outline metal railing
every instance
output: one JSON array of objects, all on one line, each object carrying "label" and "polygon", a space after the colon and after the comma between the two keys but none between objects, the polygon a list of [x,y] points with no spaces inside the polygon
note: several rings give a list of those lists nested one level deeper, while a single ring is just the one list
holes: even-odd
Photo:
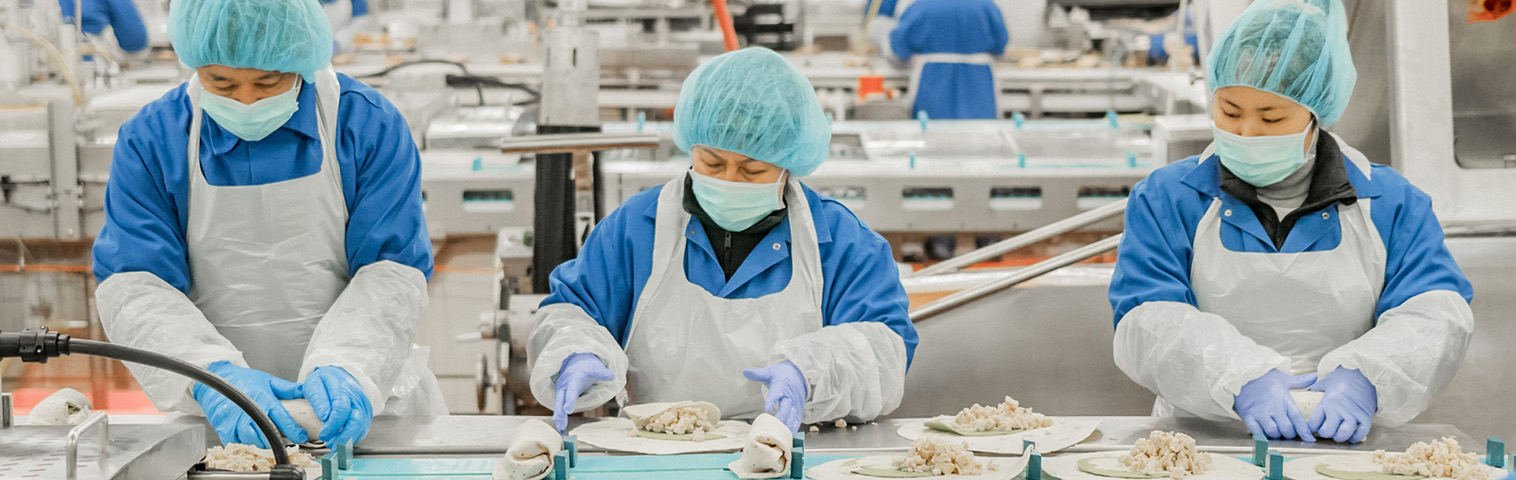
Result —
[{"label": "metal railing", "polygon": [[990,295],[1010,288],[1064,267],[1099,255],[1116,248],[1122,237],[1120,233],[1021,269],[1006,277],[954,293],[910,312],[910,317],[913,322],[917,322],[934,317]]},{"label": "metal railing", "polygon": [[1065,233],[1070,232],[1124,213],[1127,205],[1127,199],[1117,201],[1033,230],[927,267],[912,274],[917,277],[953,273],[962,268],[977,264]]},{"label": "metal railing", "polygon": [[[1117,234],[1020,269],[1009,275],[980,285],[959,291],[911,311],[910,317],[914,323],[931,318],[1070,265],[1089,259],[1115,249],[1119,244],[1123,234]],[[939,263],[916,272],[914,276],[930,276],[955,272],[961,269],[1119,215],[1125,212],[1127,200],[1123,199],[1100,207]]]}]

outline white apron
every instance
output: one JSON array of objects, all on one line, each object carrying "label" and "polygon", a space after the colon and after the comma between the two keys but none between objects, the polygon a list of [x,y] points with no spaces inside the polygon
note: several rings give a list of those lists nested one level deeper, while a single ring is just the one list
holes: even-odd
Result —
[{"label": "white apron", "polygon": [[990,68],[992,76],[992,83],[996,91],[992,93],[996,104],[996,113],[997,119],[1001,114],[1002,110],[999,105],[1000,90],[998,77],[995,73],[994,57],[987,53],[967,54],[945,53],[932,53],[911,55],[912,70],[906,101],[914,107],[917,94],[921,88],[921,81],[924,68],[929,64],[949,64],[982,65]]},{"label": "white apron", "polygon": [[[1251,253],[1230,251],[1223,245],[1219,234],[1224,217],[1240,214],[1226,208],[1221,200],[1215,198],[1196,231],[1190,282],[1200,311],[1220,315],[1253,341],[1291,359],[1289,375],[1314,374],[1323,355],[1363,335],[1375,325],[1374,312],[1384,283],[1385,247],[1370,216],[1371,199],[1360,197],[1354,205],[1337,204],[1335,212],[1330,208],[1313,215],[1335,216],[1341,227],[1341,243],[1333,250],[1296,253]],[[1180,412],[1160,398],[1155,406],[1153,415],[1170,416]]]},{"label": "white apron", "polygon": [[[347,286],[349,278],[345,238],[348,215],[335,148],[340,87],[333,69],[319,71],[315,80],[319,137],[323,153],[321,170],[312,175],[263,185],[243,186],[210,186],[202,172],[199,151],[203,110],[198,106],[202,88],[197,75],[191,75],[187,91],[193,110],[189,136],[189,201],[186,240],[192,287],[188,295],[214,327],[240,351],[250,367],[296,382],[307,348],[320,320]],[[426,367],[427,349],[412,346],[411,355],[393,390],[385,393],[403,401],[389,401],[385,413],[423,410],[436,412],[440,390],[434,377]]]},{"label": "white apron", "polygon": [[[791,237],[792,276],[786,287],[777,293],[754,299],[723,299],[688,281],[684,271],[687,236],[706,234],[682,207],[686,180],[682,175],[666,184],[660,194],[656,219],[652,271],[637,304],[626,347],[629,387],[637,403],[695,400],[713,402],[727,418],[750,418],[764,412],[762,383],[745,379],[743,369],[769,366],[774,344],[822,329],[821,301],[823,281],[815,223],[804,192],[797,181],[789,180],[786,195]],[[782,243],[756,247],[782,249]]]}]

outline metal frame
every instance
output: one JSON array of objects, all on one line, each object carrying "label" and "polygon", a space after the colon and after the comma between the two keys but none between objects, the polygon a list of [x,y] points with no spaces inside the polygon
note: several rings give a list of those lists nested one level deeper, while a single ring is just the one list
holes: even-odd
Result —
[{"label": "metal frame", "polygon": [[1044,240],[1123,214],[1127,204],[1127,198],[1008,239],[927,267],[915,273],[915,276],[928,276],[954,272],[962,268],[970,266],[1031,245]]},{"label": "metal frame", "polygon": [[957,292],[910,312],[911,321],[917,322],[937,316],[991,295],[1064,267],[1096,256],[1116,248],[1123,236],[1118,234],[1095,242],[1024,268],[1006,277],[972,288]]},{"label": "metal frame", "polygon": [[66,438],[66,466],[65,479],[70,480],[78,480],[79,439],[91,428],[98,426],[98,457],[96,463],[100,470],[102,476],[105,476],[108,463],[109,438],[109,426],[108,415],[104,412],[95,412],[84,421],[69,431]]},{"label": "metal frame", "polygon": [[1455,224],[1498,222],[1516,220],[1516,212],[1508,207],[1516,201],[1516,169],[1463,169],[1455,160],[1449,12],[1446,2],[1385,1],[1389,63],[1391,165],[1434,199],[1434,209],[1444,223]]}]

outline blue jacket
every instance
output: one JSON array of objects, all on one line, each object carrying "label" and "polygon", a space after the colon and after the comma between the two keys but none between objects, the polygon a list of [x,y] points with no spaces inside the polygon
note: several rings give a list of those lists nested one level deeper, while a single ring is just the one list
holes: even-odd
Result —
[{"label": "blue jacket", "polygon": [[[1125,218],[1126,233],[1119,247],[1118,261],[1109,294],[1117,323],[1136,306],[1149,301],[1180,302],[1197,305],[1190,280],[1194,240],[1199,223],[1215,197],[1223,202],[1222,208],[1238,213],[1224,218],[1219,233],[1222,246],[1233,251],[1261,253],[1294,253],[1331,250],[1338,247],[1342,234],[1336,202],[1317,211],[1331,212],[1330,221],[1314,214],[1301,216],[1278,249],[1253,211],[1242,201],[1222,190],[1220,160],[1213,156],[1202,163],[1197,156],[1160,168],[1133,188]],[[1431,199],[1389,166],[1373,165],[1369,179],[1345,157],[1339,157],[1358,199],[1372,199],[1371,218],[1383,241],[1386,253],[1384,286],[1375,309],[1376,318],[1416,295],[1436,290],[1456,291],[1466,300],[1472,300],[1471,285],[1444,245],[1444,234],[1432,210]]]},{"label": "blue jacket", "polygon": [[[553,270],[550,280],[551,293],[541,305],[568,303],[578,306],[608,330],[624,348],[637,301],[650,275],[653,258],[654,230],[660,186],[633,195],[595,227],[577,257]],[[884,322],[904,339],[908,365],[919,337],[907,314],[908,303],[889,244],[838,202],[804,187],[816,225],[823,279],[823,326],[864,321]],[[688,280],[716,296],[729,299],[757,298],[782,291],[791,277],[789,216],[785,217],[749,255],[728,282],[705,232],[694,217],[686,231],[687,243],[684,268]],[[763,247],[770,244],[779,245],[778,249]]]},{"label": "blue jacket", "polygon": [[[111,27],[119,45],[123,51],[133,52],[145,49],[149,46],[148,32],[141,16],[132,0],[82,0],[84,10],[82,28],[84,32],[94,35],[100,34],[108,24]],[[59,0],[63,17],[70,17],[74,15],[75,0]]]},{"label": "blue jacket", "polygon": [[[900,17],[898,26],[890,33],[890,47],[898,58],[909,61],[914,55],[936,53],[973,54],[986,53],[997,56],[1003,54],[1009,36],[999,7],[991,0],[919,0],[907,8]],[[912,113],[924,111],[933,119],[999,118],[995,100],[997,92],[991,67],[982,65],[946,64],[928,64],[924,68]]]},{"label": "blue jacket", "polygon": [[[106,220],[93,248],[94,274],[100,282],[118,272],[150,272],[187,294],[190,287],[185,238],[188,214],[188,134],[192,111],[183,85],[145,107],[121,127],[113,156],[105,199]],[[346,233],[346,249],[350,275],[368,264],[388,260],[414,267],[430,277],[433,265],[430,242],[422,211],[419,155],[406,122],[394,106],[372,88],[339,73],[340,95],[337,155],[349,217]],[[308,85],[298,94],[300,108],[286,124],[259,142],[247,142],[221,128],[209,115],[203,115],[200,150],[202,170],[209,184],[221,186],[261,185],[311,175],[321,170],[322,156],[315,111],[315,88]]]}]

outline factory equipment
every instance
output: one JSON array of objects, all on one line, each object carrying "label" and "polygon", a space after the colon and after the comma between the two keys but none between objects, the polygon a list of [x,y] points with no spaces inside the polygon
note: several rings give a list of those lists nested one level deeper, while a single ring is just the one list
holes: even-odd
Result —
[{"label": "factory equipment", "polygon": [[[535,272],[549,272],[558,265],[575,257],[589,226],[603,216],[600,205],[600,166],[590,158],[589,152],[537,154],[533,229],[535,242],[533,267]],[[560,12],[560,25],[547,31],[542,98],[537,130],[538,135],[596,132],[600,130],[597,106],[593,100],[599,87],[598,35],[582,28],[580,17],[584,12],[584,0],[567,0]],[[537,275],[533,281],[534,291],[547,291],[547,275]]]},{"label": "factory equipment", "polygon": [[[111,442],[111,428],[104,412],[97,412],[84,422],[67,432],[66,460],[62,465],[55,464],[48,435],[60,432],[60,428],[13,425],[11,394],[0,394],[0,446],[10,447],[30,444],[23,456],[7,458],[26,463],[25,473],[17,473],[14,477],[33,476],[37,473],[63,471],[67,479],[86,478],[114,479],[121,478],[172,478],[188,470],[203,454],[205,430],[175,426],[116,429],[129,431],[129,442]],[[25,362],[46,363],[49,358],[74,354],[97,356],[142,364],[171,371],[191,378],[225,396],[250,416],[262,434],[269,439],[284,439],[271,419],[243,392],[220,377],[202,368],[179,359],[109,343],[77,339],[42,328],[15,333],[0,333],[0,358],[18,358]],[[300,480],[305,478],[305,471],[290,463],[289,454],[282,447],[271,450],[277,464],[263,479]],[[98,445],[93,456],[95,471],[81,475],[79,440],[83,433],[98,425]],[[0,478],[13,478],[9,464],[0,469]],[[111,453],[118,450],[131,456],[114,460]]]}]

